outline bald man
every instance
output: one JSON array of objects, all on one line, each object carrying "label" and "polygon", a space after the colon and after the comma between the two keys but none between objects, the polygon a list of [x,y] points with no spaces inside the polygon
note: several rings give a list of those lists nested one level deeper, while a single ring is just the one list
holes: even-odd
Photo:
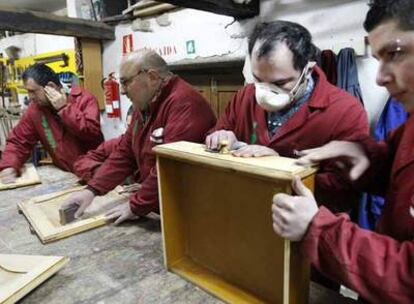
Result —
[{"label": "bald man", "polygon": [[116,149],[95,173],[92,179],[88,181],[86,189],[73,194],[65,202],[63,208],[74,205],[79,207],[74,217],[80,217],[86,208],[90,205],[96,195],[102,195],[113,189],[139,168],[140,175],[138,181],[141,185],[139,190],[131,194],[129,203],[114,208],[106,215],[118,224],[125,220],[149,213],[150,212],[159,212],[156,161],[152,148],[156,145],[184,140],[195,142],[202,142],[207,132],[215,123],[215,117],[207,102],[199,93],[183,80],[169,71],[166,62],[155,51],[141,50],[127,55],[121,60],[120,72],[121,93],[126,95],[131,101],[135,109],[130,126]]}]

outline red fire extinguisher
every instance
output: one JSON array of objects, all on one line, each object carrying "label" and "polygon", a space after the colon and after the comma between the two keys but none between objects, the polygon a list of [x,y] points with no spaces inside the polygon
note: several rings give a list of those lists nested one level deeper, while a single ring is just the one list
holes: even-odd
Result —
[{"label": "red fire extinguisher", "polygon": [[102,85],[104,90],[105,100],[105,106],[108,119],[109,118],[121,118],[120,99],[119,89],[119,85],[114,76],[114,72],[113,72],[108,75],[108,78],[104,78],[102,81]]}]

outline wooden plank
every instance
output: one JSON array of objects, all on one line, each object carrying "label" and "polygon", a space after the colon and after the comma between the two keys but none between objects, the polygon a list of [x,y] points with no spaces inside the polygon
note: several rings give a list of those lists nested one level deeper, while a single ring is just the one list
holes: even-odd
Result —
[{"label": "wooden plank", "polygon": [[70,259],[66,257],[52,256],[36,256],[26,255],[0,254],[0,303],[15,303],[42,283],[62,268]]},{"label": "wooden plank", "polygon": [[182,141],[178,142],[156,146],[153,150],[159,155],[166,157],[199,164],[199,165],[219,167],[228,170],[234,170],[259,177],[275,179],[292,180],[293,176],[297,175],[303,178],[315,173],[317,169],[312,167],[306,167],[295,164],[295,159],[288,158],[277,156],[270,156],[254,158],[250,158],[236,157],[230,154],[222,154],[207,152],[204,145]]},{"label": "wooden plank", "polygon": [[259,0],[253,0],[248,4],[238,4],[231,0],[199,0],[195,1],[191,0],[160,0],[157,2],[163,2],[187,8],[191,8],[210,12],[223,15],[226,15],[241,19],[244,18],[250,18],[259,15],[260,11],[260,4]]},{"label": "wooden plank", "polygon": [[100,22],[84,20],[82,19],[59,16],[50,13],[33,11],[18,9],[12,9],[0,8],[0,29],[7,30],[30,33],[39,33],[56,35],[71,36],[83,38],[115,40],[114,28]]},{"label": "wooden plank", "polygon": [[84,71],[83,84],[84,88],[90,92],[98,99],[98,104],[100,111],[105,109],[104,95],[103,90],[101,85],[101,81],[103,77],[102,54],[102,48],[100,40],[85,39],[81,39],[82,56],[83,64],[83,73]]},{"label": "wooden plank", "polygon": [[[307,303],[309,288],[309,262],[300,254],[299,247],[275,234],[272,228],[271,203],[273,195],[277,193],[291,193],[291,180],[287,178],[285,162],[275,162],[271,159],[267,159],[272,165],[263,165],[256,171],[256,159],[250,158],[249,175],[244,162],[239,162],[238,158],[217,154],[206,157],[202,146],[181,142],[172,149],[161,149],[167,145],[160,146],[156,148],[165,264],[168,269],[182,276],[225,301],[231,303]],[[313,176],[308,175],[303,181],[313,189]],[[283,171],[278,175],[263,174],[264,171],[277,171],[281,165]],[[180,147],[183,148],[182,157],[178,156]],[[299,172],[291,168],[293,172]]]},{"label": "wooden plank", "polygon": [[158,2],[156,1],[140,1],[130,6],[122,12],[123,15],[127,14],[133,11],[133,10],[137,10],[146,8],[154,6],[158,4]]},{"label": "wooden plank", "polygon": [[59,209],[61,205],[71,193],[84,189],[82,186],[68,189],[32,198],[18,203],[18,207],[23,213],[35,231],[42,243],[48,243],[54,241],[107,224],[108,222],[104,215],[107,211],[121,203],[128,202],[128,194],[118,194],[116,189],[103,196],[99,196],[95,198],[90,206],[86,210],[83,217],[80,219],[65,225],[61,225],[59,215]]},{"label": "wooden plank", "polygon": [[133,11],[133,16],[136,17],[145,17],[157,15],[162,14],[166,12],[178,8],[172,4],[168,4],[162,3],[161,4],[157,4],[153,6],[136,10]]},{"label": "wooden plank", "polygon": [[20,177],[18,177],[14,183],[7,183],[7,184],[0,182],[0,190],[7,190],[22,187],[41,183],[41,181],[35,167],[31,163],[30,165],[29,163],[24,165],[22,169],[22,173]]}]

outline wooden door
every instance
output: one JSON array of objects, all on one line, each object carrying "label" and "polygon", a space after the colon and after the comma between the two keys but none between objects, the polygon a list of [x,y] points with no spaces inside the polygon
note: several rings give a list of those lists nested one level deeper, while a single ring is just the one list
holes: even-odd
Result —
[{"label": "wooden door", "polygon": [[223,71],[217,69],[204,71],[197,70],[181,72],[179,71],[174,72],[191,84],[193,86],[206,98],[217,117],[224,113],[227,105],[231,100],[236,92],[244,86],[244,80],[241,69],[227,69]]}]

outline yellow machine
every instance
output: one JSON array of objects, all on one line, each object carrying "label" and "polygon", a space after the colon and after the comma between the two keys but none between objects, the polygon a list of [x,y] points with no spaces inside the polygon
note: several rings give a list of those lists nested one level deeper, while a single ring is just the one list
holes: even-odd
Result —
[{"label": "yellow machine", "polygon": [[38,62],[47,64],[50,67],[57,73],[70,72],[76,75],[75,51],[71,49],[57,51],[44,53],[33,56],[26,57],[14,60],[13,64],[9,59],[4,58],[0,58],[1,62],[6,65],[8,71],[9,77],[8,81],[6,83],[6,87],[12,91],[16,91],[18,93],[27,93],[23,86],[22,79],[22,75],[25,69],[34,64]]}]

